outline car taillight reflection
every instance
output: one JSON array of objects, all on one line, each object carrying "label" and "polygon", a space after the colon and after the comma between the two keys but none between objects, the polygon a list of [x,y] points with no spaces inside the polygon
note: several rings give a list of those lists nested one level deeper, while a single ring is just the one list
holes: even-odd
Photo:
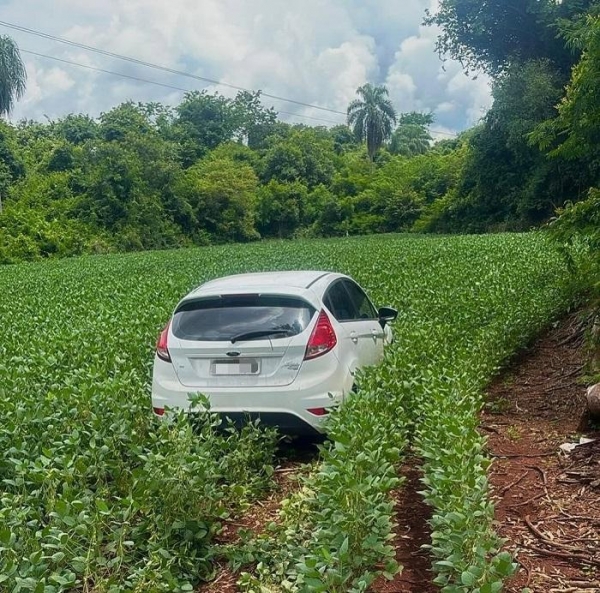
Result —
[{"label": "car taillight reflection", "polygon": [[159,358],[167,362],[171,362],[171,357],[167,347],[167,341],[169,329],[171,321],[169,321],[158,337],[156,345],[156,353]]},{"label": "car taillight reflection", "polygon": [[312,332],[307,345],[304,360],[308,360],[316,358],[325,354],[333,349],[337,343],[337,338],[334,329],[328,316],[324,310],[320,311],[317,322]]}]

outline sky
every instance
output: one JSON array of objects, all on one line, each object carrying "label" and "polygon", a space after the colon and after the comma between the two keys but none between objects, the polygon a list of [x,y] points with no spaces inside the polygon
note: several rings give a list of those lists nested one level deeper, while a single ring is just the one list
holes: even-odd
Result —
[{"label": "sky", "polygon": [[[436,29],[421,25],[426,8],[435,8],[435,0],[0,0],[0,20],[83,44],[251,90],[256,90],[344,113],[357,88],[367,82],[386,85],[397,112],[428,111],[435,113],[435,136],[444,137],[475,125],[492,103],[487,76],[466,76],[458,62],[442,61],[435,51]],[[183,91],[127,79],[31,55],[28,51],[189,90],[204,89],[231,97],[235,90],[115,59],[0,25],[0,34],[8,34],[19,44],[28,74],[27,92],[12,112],[11,119],[57,119],[69,113],[86,113],[95,117],[126,100],[138,102],[158,101],[175,106],[183,99]],[[343,115],[265,97],[264,104],[276,108],[284,121],[317,125],[332,125],[346,121]]]}]

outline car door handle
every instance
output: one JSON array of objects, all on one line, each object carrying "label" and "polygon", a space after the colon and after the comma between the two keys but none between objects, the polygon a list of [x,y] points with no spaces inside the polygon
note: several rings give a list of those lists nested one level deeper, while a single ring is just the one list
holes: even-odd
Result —
[{"label": "car door handle", "polygon": [[379,331],[374,329],[372,331],[372,336],[375,341],[377,341],[378,338],[382,337]]},{"label": "car door handle", "polygon": [[353,343],[357,344],[358,342],[358,337],[357,333],[353,331],[353,332],[350,333],[350,337],[353,342]]}]

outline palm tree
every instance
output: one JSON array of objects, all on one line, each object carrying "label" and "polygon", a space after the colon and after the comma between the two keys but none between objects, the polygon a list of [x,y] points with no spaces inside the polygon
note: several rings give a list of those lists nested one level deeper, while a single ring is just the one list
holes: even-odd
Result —
[{"label": "palm tree", "polygon": [[9,37],[4,35],[0,35],[0,116],[7,115],[10,113],[16,100],[20,99],[25,92],[26,72],[19,50],[15,42]]},{"label": "palm tree", "polygon": [[426,153],[431,146],[432,138],[427,129],[422,126],[415,124],[403,124],[401,123],[393,134],[389,149],[391,153],[410,157],[413,156]]},{"label": "palm tree", "polygon": [[[0,35],[0,117],[9,114],[14,104],[25,92],[26,72],[19,50],[12,38],[4,35]],[[2,211],[2,197],[0,194],[0,214]]]},{"label": "palm tree", "polygon": [[432,113],[409,112],[401,114],[398,120],[398,126],[392,136],[389,148],[391,153],[410,157],[427,152],[431,146],[432,138],[427,128],[434,122],[434,117]]},{"label": "palm tree", "polygon": [[391,135],[396,119],[396,112],[391,102],[388,98],[388,89],[384,86],[374,86],[368,83],[356,89],[360,99],[356,99],[349,104],[347,111],[348,125],[352,127],[355,135],[360,142],[366,140],[369,158],[372,162],[376,152]]}]

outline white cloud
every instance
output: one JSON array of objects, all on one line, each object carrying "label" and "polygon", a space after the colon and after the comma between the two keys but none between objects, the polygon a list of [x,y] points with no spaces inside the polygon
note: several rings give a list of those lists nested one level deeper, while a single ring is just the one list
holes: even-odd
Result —
[{"label": "white cloud", "polygon": [[[381,0],[369,4],[361,0],[222,0],[57,0],[43,4],[36,0],[8,0],[3,6],[3,19],[89,45],[220,81],[343,111],[359,86],[368,81],[387,84],[398,110],[436,110],[439,125],[455,130],[464,128],[478,118],[482,108],[490,104],[486,78],[473,81],[463,76],[459,64],[447,62],[445,71],[434,49],[436,30],[420,26],[425,12],[433,0]],[[17,105],[13,117],[59,117],[73,111],[97,115],[124,100],[178,102],[183,94],[164,88],[83,69],[27,56],[29,79],[27,96]],[[188,89],[210,88],[231,96],[235,91],[124,62],[16,31],[8,31],[22,48],[93,66]],[[344,117],[279,101],[264,101],[284,111],[343,122]],[[29,15],[36,14],[34,25]]]},{"label": "white cloud", "polygon": [[[459,63],[449,60],[442,63],[435,50],[437,32],[436,28],[420,26],[417,34],[402,41],[388,72],[386,80],[392,99],[400,111],[432,111],[436,118],[435,128],[444,131],[459,131],[476,123],[490,106],[491,102],[489,80],[486,75],[481,75],[475,80],[465,75]],[[409,80],[413,83],[411,92],[407,93],[405,88],[396,81]]]},{"label": "white cloud", "polygon": [[69,74],[62,69],[57,67],[54,67],[43,73],[43,85],[51,90],[51,92],[62,92],[71,89],[75,83]]},{"label": "white cloud", "polygon": [[393,103],[400,113],[419,109],[415,96],[418,90],[413,78],[410,74],[404,73],[398,70],[391,70],[386,80],[386,85],[389,91]]},{"label": "white cloud", "polygon": [[438,114],[449,113],[455,111],[456,107],[457,107],[456,104],[450,101],[446,101],[437,105],[437,106],[436,110]]},{"label": "white cloud", "polygon": [[26,109],[35,108],[35,117],[38,119],[46,114],[39,111],[46,99],[69,91],[75,84],[74,80],[64,69],[57,67],[42,68],[33,60],[25,60],[28,77],[27,91],[22,103],[18,106]]}]

